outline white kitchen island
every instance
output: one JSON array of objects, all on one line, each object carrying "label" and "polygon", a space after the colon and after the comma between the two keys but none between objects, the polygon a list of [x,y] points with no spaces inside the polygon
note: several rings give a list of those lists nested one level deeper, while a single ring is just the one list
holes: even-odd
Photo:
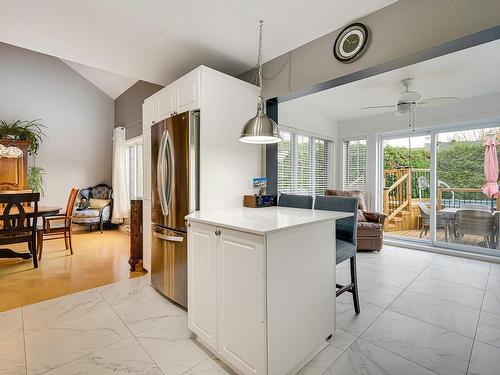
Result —
[{"label": "white kitchen island", "polygon": [[188,326],[196,335],[199,341],[224,362],[240,374],[269,375],[294,374],[327,345],[327,338],[333,334],[335,325],[335,220],[353,215],[348,213],[278,207],[263,208],[235,208],[197,211],[187,216],[188,226]]}]

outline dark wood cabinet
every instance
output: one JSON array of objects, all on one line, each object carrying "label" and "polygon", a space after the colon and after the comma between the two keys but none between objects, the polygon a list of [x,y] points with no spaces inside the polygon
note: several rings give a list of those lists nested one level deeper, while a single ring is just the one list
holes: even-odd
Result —
[{"label": "dark wood cabinet", "polygon": [[9,190],[24,190],[28,188],[28,182],[27,178],[28,172],[28,156],[27,152],[29,145],[29,141],[18,141],[6,139],[0,139],[0,143],[6,147],[13,146],[20,148],[23,152],[22,158],[0,158],[0,191]]},{"label": "dark wood cabinet", "polygon": [[143,258],[143,227],[142,223],[143,213],[143,204],[142,200],[131,200],[130,211],[130,257],[129,262],[131,271],[135,271],[136,267],[138,263],[142,262]]}]

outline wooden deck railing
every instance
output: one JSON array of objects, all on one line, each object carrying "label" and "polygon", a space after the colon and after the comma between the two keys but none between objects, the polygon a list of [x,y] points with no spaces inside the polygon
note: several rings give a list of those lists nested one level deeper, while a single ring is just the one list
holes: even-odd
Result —
[{"label": "wooden deck railing", "polygon": [[399,213],[404,209],[410,205],[411,199],[411,183],[410,174],[406,173],[390,186],[384,188],[384,212],[387,216],[388,221],[395,217]]}]

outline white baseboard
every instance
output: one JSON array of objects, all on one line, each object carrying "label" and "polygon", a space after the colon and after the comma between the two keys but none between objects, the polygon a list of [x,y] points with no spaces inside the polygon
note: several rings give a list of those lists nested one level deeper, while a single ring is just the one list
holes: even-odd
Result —
[{"label": "white baseboard", "polygon": [[463,251],[450,249],[446,248],[414,243],[409,241],[401,241],[394,239],[384,238],[384,245],[396,246],[405,248],[410,249],[424,251],[441,254],[476,260],[492,262],[493,263],[500,263],[500,257],[491,256],[482,254],[470,253]]}]

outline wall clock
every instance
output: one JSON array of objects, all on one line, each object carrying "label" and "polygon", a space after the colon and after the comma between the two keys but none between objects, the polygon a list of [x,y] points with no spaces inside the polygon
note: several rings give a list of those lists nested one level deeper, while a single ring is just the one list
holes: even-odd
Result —
[{"label": "wall clock", "polygon": [[345,63],[351,63],[363,53],[367,44],[369,36],[369,30],[364,24],[358,23],[353,23],[343,29],[336,39],[333,50],[335,58],[339,61]]}]

